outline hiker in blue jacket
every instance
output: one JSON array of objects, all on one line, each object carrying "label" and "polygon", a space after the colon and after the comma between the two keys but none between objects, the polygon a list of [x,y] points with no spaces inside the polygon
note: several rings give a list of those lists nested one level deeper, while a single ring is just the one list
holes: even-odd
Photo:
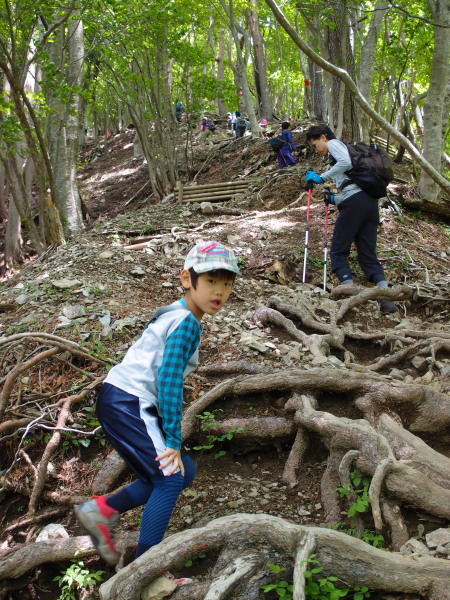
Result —
[{"label": "hiker in blue jacket", "polygon": [[[330,168],[320,175],[311,170],[306,172],[306,181],[318,184],[333,180],[339,191],[337,195],[329,194],[330,203],[337,205],[339,212],[333,234],[330,254],[332,270],[338,278],[341,284],[354,284],[348,260],[352,243],[356,246],[358,261],[368,281],[372,281],[377,287],[388,288],[383,268],[376,255],[377,232],[379,223],[379,210],[377,200],[364,191],[344,173],[352,167],[351,158],[346,146],[343,142],[337,139],[331,129],[325,125],[318,125],[310,128],[306,133],[306,140],[313,146],[316,153],[322,156],[328,156],[330,160]],[[379,302],[381,313],[391,313],[398,310],[394,302],[383,300]]]},{"label": "hiker in blue jacket", "polygon": [[281,138],[286,142],[277,152],[279,167],[282,168],[296,164],[296,161],[292,153],[297,151],[290,128],[290,122],[284,122],[281,124],[282,130]]}]

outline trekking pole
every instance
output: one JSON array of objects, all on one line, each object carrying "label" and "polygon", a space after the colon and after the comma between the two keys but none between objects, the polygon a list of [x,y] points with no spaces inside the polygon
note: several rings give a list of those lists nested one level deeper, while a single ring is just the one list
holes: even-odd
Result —
[{"label": "trekking pole", "polygon": [[307,262],[308,254],[309,229],[310,219],[310,213],[311,201],[313,186],[313,182],[307,182],[305,188],[308,192],[307,209],[307,217],[305,235],[304,256],[303,273],[302,282],[305,283],[306,281]]},{"label": "trekking pole", "polygon": [[324,241],[324,262],[323,285],[323,289],[326,290],[327,274],[327,268],[328,246],[328,223],[329,211],[330,197],[331,191],[326,187],[324,192],[325,214],[325,218]]}]

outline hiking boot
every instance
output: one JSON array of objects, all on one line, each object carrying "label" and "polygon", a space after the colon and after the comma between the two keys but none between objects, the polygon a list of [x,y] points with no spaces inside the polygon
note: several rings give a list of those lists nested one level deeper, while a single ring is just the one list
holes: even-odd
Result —
[{"label": "hiking boot", "polygon": [[173,575],[169,572],[164,572],[163,576],[174,581],[177,585],[184,585],[193,583],[193,580],[189,578],[180,578],[178,579]]},{"label": "hiking boot", "polygon": [[398,309],[395,303],[390,301],[382,300],[380,302],[379,300],[380,312],[383,314],[387,314],[396,312]]},{"label": "hiking boot", "polygon": [[96,498],[92,499],[80,505],[75,506],[75,513],[79,523],[87,530],[98,553],[109,565],[115,565],[119,560],[120,554],[115,548],[111,539],[111,529],[118,521],[120,514],[119,512],[114,513],[110,518],[106,517],[102,514]]}]

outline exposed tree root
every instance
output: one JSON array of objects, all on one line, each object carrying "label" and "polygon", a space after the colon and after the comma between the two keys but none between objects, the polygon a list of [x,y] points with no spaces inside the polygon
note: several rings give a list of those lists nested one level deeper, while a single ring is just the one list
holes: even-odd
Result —
[{"label": "exposed tree root", "polygon": [[[235,551],[235,565],[242,565],[244,556],[238,551],[242,543],[246,549],[248,539],[256,549],[260,544],[268,544],[279,552],[294,560],[294,599],[304,600],[304,561],[314,551],[326,574],[336,576],[348,586],[364,584],[371,589],[395,592],[426,594],[429,600],[448,600],[450,596],[447,584],[450,576],[450,564],[447,560],[425,557],[417,558],[407,557],[378,550],[355,538],[328,529],[295,525],[277,517],[256,514],[237,514],[211,521],[206,527],[185,531],[166,538],[162,543],[148,551],[101,586],[100,595],[101,600],[134,600],[139,597],[143,588],[167,569],[174,570],[181,567],[187,560],[201,553],[214,553],[229,546]],[[220,576],[210,583],[209,591],[216,589],[221,576],[229,592],[234,587],[225,567]],[[218,598],[225,598],[229,595],[222,595]],[[353,568],[356,560],[358,568]],[[217,596],[207,595],[207,599]]]}]

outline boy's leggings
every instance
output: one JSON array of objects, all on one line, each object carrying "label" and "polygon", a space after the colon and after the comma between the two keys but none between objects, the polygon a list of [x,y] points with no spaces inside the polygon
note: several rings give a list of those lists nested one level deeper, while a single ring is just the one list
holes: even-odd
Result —
[{"label": "boy's leggings", "polygon": [[169,476],[164,476],[159,473],[154,475],[152,483],[148,483],[138,480],[134,482],[113,496],[107,498],[107,504],[121,513],[139,506],[145,505],[142,517],[138,545],[136,552],[136,557],[141,555],[148,549],[162,541],[170,519],[175,504],[181,491],[190,485],[195,475],[195,464],[188,455],[183,455],[182,459],[185,470],[184,476],[179,472]]}]

